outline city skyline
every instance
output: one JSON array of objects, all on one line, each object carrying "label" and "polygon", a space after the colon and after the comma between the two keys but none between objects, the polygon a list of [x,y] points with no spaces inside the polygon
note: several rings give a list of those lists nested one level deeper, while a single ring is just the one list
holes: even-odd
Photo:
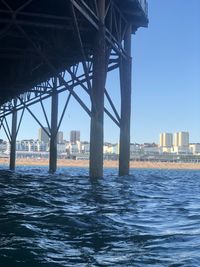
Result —
[{"label": "city skyline", "polygon": [[[159,132],[157,140],[153,140],[152,142],[145,141],[139,144],[156,144],[159,146],[167,147],[174,146],[182,146],[184,142],[192,144],[197,143],[195,144],[200,144],[200,139],[196,142],[190,142],[190,133],[187,131],[176,131],[172,133],[170,132],[165,132],[167,131],[160,133]],[[57,143],[59,144],[65,142],[76,143],[77,141],[80,142],[89,142],[89,139],[84,139],[80,138],[81,134],[80,130],[70,130],[65,136],[63,131],[58,131],[57,136]],[[31,140],[38,141],[44,143],[49,143],[49,138],[45,131],[42,128],[38,128],[38,137],[34,136],[33,138],[27,138],[19,139],[18,137],[17,141],[26,141]],[[104,140],[104,143],[111,143],[115,144],[119,142],[109,142],[106,140]],[[44,127],[46,131],[48,131],[48,127]],[[133,145],[133,143],[137,144],[139,142],[131,142]],[[4,139],[0,139],[0,140],[7,141]],[[67,136],[67,138],[64,137]]]},{"label": "city skyline", "polygon": [[[139,28],[136,35],[133,35],[132,55],[133,59],[132,86],[132,106],[131,129],[131,143],[157,142],[159,132],[176,132],[180,129],[190,132],[190,138],[192,143],[196,143],[200,141],[200,124],[198,123],[200,113],[198,100],[200,96],[199,88],[200,86],[200,77],[199,73],[200,65],[200,37],[198,29],[200,18],[198,11],[200,8],[200,1],[193,0],[192,4],[178,0],[173,1],[173,5],[170,5],[168,0],[159,1],[157,0],[149,0],[149,28]],[[62,124],[59,130],[64,132],[66,138],[71,129],[79,129],[81,132],[81,140],[89,140],[90,132],[90,122],[89,117],[80,107],[76,102],[72,99],[67,110]],[[17,139],[32,139],[37,135],[38,125],[26,110]],[[120,110],[119,95],[120,95],[119,84],[119,78],[115,71],[110,75],[108,75],[107,87],[118,110]],[[105,130],[104,141],[115,143],[119,141],[119,128],[105,116]],[[39,104],[31,107],[34,114],[36,113],[45,128],[45,119],[41,115]],[[66,98],[64,93],[59,96],[59,114],[61,114]],[[45,103],[47,113],[50,118],[50,100],[46,100]],[[0,138],[6,139],[5,134],[1,130]],[[84,100],[85,95],[80,94]]]},{"label": "city skyline", "polygon": [[[168,133],[160,133],[159,138],[159,143],[142,143],[144,144],[132,143],[130,145],[130,155],[131,159],[139,160],[149,159],[157,161],[158,160],[180,160],[184,158],[188,160],[199,161],[200,153],[200,143],[189,143],[189,132],[182,132]],[[80,140],[80,131],[72,130],[70,133],[70,141],[64,140],[63,137],[63,132],[58,132],[57,145],[57,155],[71,158],[76,159],[89,159],[90,149],[90,143]],[[17,140],[16,145],[16,151],[18,157],[41,157],[48,158],[49,156],[49,140],[44,129],[40,128],[38,132],[38,139],[34,140]],[[119,154],[120,147],[119,143],[112,143],[104,142],[103,149],[103,154],[106,155],[106,159],[114,159],[116,160]],[[10,152],[11,147],[9,142],[0,140],[0,153],[6,157]],[[179,155],[182,158],[178,158]]]}]

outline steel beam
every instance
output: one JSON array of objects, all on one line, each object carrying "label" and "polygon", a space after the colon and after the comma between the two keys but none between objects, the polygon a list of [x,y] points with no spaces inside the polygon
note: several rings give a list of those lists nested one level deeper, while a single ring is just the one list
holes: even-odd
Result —
[{"label": "steel beam", "polygon": [[124,42],[124,48],[126,52],[127,56],[127,58],[121,58],[120,73],[121,96],[121,113],[120,136],[120,144],[119,165],[119,175],[121,176],[128,175],[129,173],[130,150],[130,127],[131,105],[131,73],[132,69],[131,48],[131,25],[130,25],[125,35]]},{"label": "steel beam", "polygon": [[16,158],[16,145],[17,129],[17,111],[14,107],[12,115],[12,124],[10,143],[10,164],[9,166],[10,170],[15,170]]},{"label": "steel beam", "polygon": [[50,146],[49,165],[49,171],[50,173],[54,173],[56,171],[57,167],[57,134],[58,116],[58,94],[56,90],[56,79],[55,77],[54,86],[55,86],[53,89],[51,107],[51,120],[50,139]]},{"label": "steel beam", "polygon": [[103,177],[103,137],[104,105],[104,93],[106,74],[106,64],[105,41],[105,26],[104,22],[105,6],[105,0],[98,0],[99,16],[99,28],[97,32],[96,38],[96,42],[94,46],[94,50],[93,73],[93,79],[91,97],[92,103],[92,107],[90,135],[90,160],[89,169],[90,177],[94,178]]}]

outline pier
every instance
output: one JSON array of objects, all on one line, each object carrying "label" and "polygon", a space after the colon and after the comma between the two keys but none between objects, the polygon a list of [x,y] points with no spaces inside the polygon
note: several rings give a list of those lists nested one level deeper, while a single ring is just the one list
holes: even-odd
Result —
[{"label": "pier", "polygon": [[[104,113],[120,128],[119,176],[129,174],[130,148],[131,86],[132,59],[131,50],[132,36],[140,27],[148,27],[148,6],[146,0],[62,0],[58,1],[50,0],[37,1],[33,0],[0,0],[0,64],[1,68],[0,77],[0,130],[5,132],[10,144],[10,169],[15,171],[16,145],[17,135],[23,119],[24,111],[28,112],[37,123],[48,135],[50,140],[49,171],[53,173],[57,167],[57,157],[56,142],[59,129],[71,98],[74,98],[90,118],[90,155],[89,164],[90,176],[94,178],[102,177],[103,171]],[[121,111],[117,110],[106,87],[107,76],[115,69],[119,69],[121,104]],[[45,126],[41,123],[36,114],[32,112],[31,106],[40,103],[46,122]],[[60,118],[58,118],[59,94],[66,91],[68,96]],[[91,103],[89,107],[75,90],[79,86],[88,96]],[[51,97],[51,114],[49,118],[42,102]],[[112,112],[105,107],[104,103],[105,97],[111,108]],[[11,116],[11,123],[6,119]]]}]

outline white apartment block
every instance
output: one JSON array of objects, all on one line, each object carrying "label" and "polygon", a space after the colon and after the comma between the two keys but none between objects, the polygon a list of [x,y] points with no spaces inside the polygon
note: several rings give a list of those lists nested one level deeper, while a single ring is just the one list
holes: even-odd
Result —
[{"label": "white apartment block", "polygon": [[174,146],[184,147],[188,147],[189,145],[189,132],[177,132],[175,133],[174,134],[174,143],[173,141]]},{"label": "white apartment block", "polygon": [[89,154],[90,152],[90,143],[88,142],[83,142],[81,145],[81,153],[85,154]]},{"label": "white apartment block", "polygon": [[173,141],[173,145],[174,147],[178,147],[179,145],[179,133],[177,132],[178,133],[174,133]]},{"label": "white apartment block", "polygon": [[16,144],[16,150],[18,151],[22,151],[35,152],[35,151],[39,152],[43,152],[47,151],[48,147],[46,143],[35,140],[24,140],[20,141],[17,141]]},{"label": "white apartment block", "polygon": [[130,146],[130,155],[139,154],[141,151],[141,144],[133,143],[131,143]]},{"label": "white apartment block", "polygon": [[117,143],[118,144],[105,143],[103,147],[103,153],[106,154],[117,154],[118,156],[119,152],[119,144]]},{"label": "white apartment block", "polygon": [[187,132],[182,131],[174,133],[174,135],[171,133],[161,133],[159,137],[159,145],[160,153],[171,153],[182,154],[186,154],[190,153],[189,146],[189,133]]},{"label": "white apartment block", "polygon": [[66,147],[65,143],[58,143],[57,146],[57,153],[65,153],[66,151]]},{"label": "white apartment block", "polygon": [[159,149],[157,145],[153,143],[151,144],[144,144],[142,148],[143,153],[146,154],[152,155],[157,154],[159,153]]},{"label": "white apartment block", "polygon": [[191,154],[192,153],[194,155],[200,155],[200,143],[197,143],[193,144],[189,144],[189,149]]},{"label": "white apartment block", "polygon": [[159,146],[162,147],[168,147],[168,148],[173,146],[173,137],[172,133],[161,133],[160,135],[159,142]]},{"label": "white apartment block", "polygon": [[159,153],[170,153],[172,152],[173,144],[173,135],[172,133],[168,133],[164,132],[165,133],[161,133],[159,137]]},{"label": "white apartment block", "polygon": [[177,154],[188,154],[190,152],[189,147],[189,132],[185,132],[181,131],[182,132],[178,132],[174,133],[174,140],[173,144],[174,144],[173,148],[173,152]]},{"label": "white apartment block", "polygon": [[70,143],[68,147],[70,155],[71,154],[80,154],[81,152],[81,142],[80,141],[76,141],[76,143]]}]

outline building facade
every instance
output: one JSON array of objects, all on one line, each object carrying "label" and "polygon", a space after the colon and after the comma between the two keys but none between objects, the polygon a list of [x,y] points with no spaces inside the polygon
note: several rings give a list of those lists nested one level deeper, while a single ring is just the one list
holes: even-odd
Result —
[{"label": "building facade", "polygon": [[188,154],[190,152],[189,147],[189,132],[180,131],[182,132],[178,132],[174,133],[174,141],[173,152],[177,154]]},{"label": "building facade", "polygon": [[59,144],[63,144],[64,143],[63,136],[63,132],[61,131],[60,130],[57,134],[57,143]]},{"label": "building facade", "polygon": [[172,147],[173,145],[173,137],[172,133],[161,133],[160,135],[159,142],[159,146],[162,147]]},{"label": "building facade", "polygon": [[174,146],[184,147],[188,147],[189,145],[189,132],[185,132],[181,131],[182,132],[178,132],[174,133]]},{"label": "building facade", "polygon": [[70,143],[75,144],[76,144],[77,141],[80,142],[80,131],[74,130],[73,129],[70,133]]},{"label": "building facade", "polygon": [[200,155],[200,143],[191,143],[193,144],[189,144],[189,148],[190,152],[194,155]]},{"label": "building facade", "polygon": [[[38,140],[41,142],[45,143],[49,143],[49,137],[46,132],[45,132],[43,128],[39,128],[38,135]],[[49,131],[48,127],[44,127],[47,132],[49,132]]]}]

